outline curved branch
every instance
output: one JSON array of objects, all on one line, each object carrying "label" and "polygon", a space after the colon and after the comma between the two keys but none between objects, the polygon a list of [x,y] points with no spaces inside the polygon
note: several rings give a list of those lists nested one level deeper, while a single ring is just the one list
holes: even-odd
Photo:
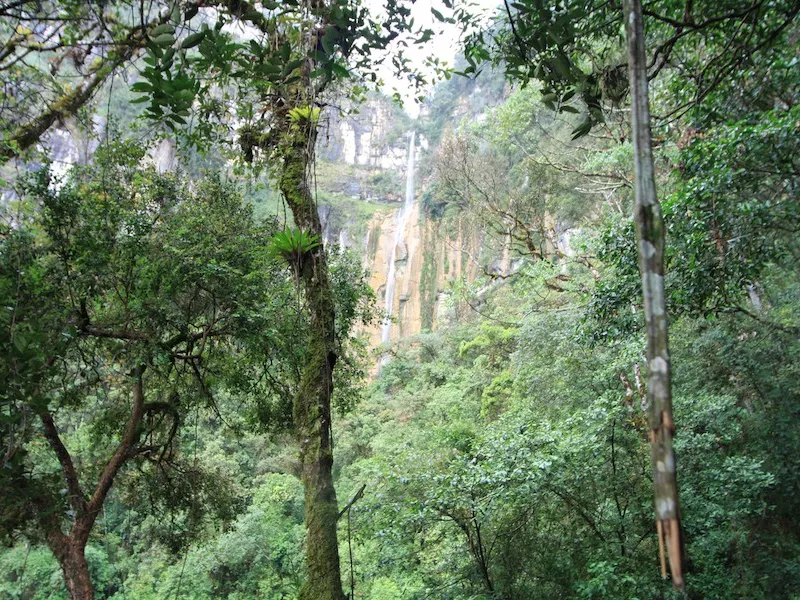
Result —
[{"label": "curved branch", "polygon": [[18,156],[37,143],[47,130],[57,122],[73,115],[88,102],[99,87],[115,69],[131,58],[136,48],[135,44],[130,44],[121,53],[110,59],[98,69],[81,85],[75,89],[63,95],[50,105],[47,110],[30,121],[22,125],[5,140],[0,151],[0,165]]},{"label": "curved branch", "polygon": [[[97,90],[115,70],[131,60],[137,52],[144,48],[148,39],[147,30],[169,21],[171,15],[167,12],[141,25],[131,29],[124,38],[120,38],[114,41],[114,49],[98,68],[77,87],[73,90],[65,93],[58,98],[41,114],[20,126],[3,140],[0,146],[0,166],[19,156],[26,150],[38,143],[41,138],[55,123],[73,115],[89,101]],[[204,5],[204,0],[200,0],[192,4],[198,8]]]},{"label": "curved branch", "polygon": [[144,414],[159,412],[167,414],[171,417],[172,421],[167,438],[163,443],[154,446],[142,447],[135,450],[131,449],[132,454],[138,454],[160,450],[158,458],[156,462],[161,462],[169,450],[169,459],[172,455],[171,448],[180,424],[180,414],[173,404],[166,402],[152,402],[144,405]]},{"label": "curved branch", "polygon": [[145,410],[143,383],[144,366],[139,366],[134,371],[135,382],[133,388],[133,405],[132,410],[118,447],[106,465],[91,498],[87,504],[85,517],[81,521],[74,534],[77,540],[85,542],[117,474],[129,455],[131,447],[137,442],[140,432],[140,426]]},{"label": "curved branch", "polygon": [[45,436],[51,448],[58,458],[68,491],[70,505],[76,514],[80,514],[86,509],[87,503],[83,490],[81,488],[75,467],[69,452],[63,443],[59,435],[52,416],[49,412],[45,410],[39,415],[43,425]]}]

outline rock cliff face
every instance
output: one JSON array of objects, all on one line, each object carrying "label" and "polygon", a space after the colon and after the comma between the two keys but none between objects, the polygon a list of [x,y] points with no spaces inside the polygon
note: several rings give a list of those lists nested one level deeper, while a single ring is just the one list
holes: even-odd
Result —
[{"label": "rock cliff face", "polygon": [[[451,289],[455,282],[473,283],[478,274],[482,235],[463,224],[448,232],[428,215],[418,200],[425,184],[408,177],[409,167],[414,170],[414,156],[427,158],[428,142],[422,134],[413,134],[416,124],[387,101],[382,99],[369,101],[357,115],[345,117],[337,115],[331,116],[317,153],[331,175],[323,175],[322,187],[340,198],[333,204],[321,203],[320,210],[328,243],[337,241],[361,254],[378,307],[391,315],[391,322],[377,323],[366,332],[372,348],[437,327],[457,317],[459,306],[453,300]],[[365,219],[363,207],[368,204],[372,213]],[[456,107],[464,111],[463,101]]]},{"label": "rock cliff face", "polygon": [[[391,316],[391,320],[376,324],[367,331],[371,348],[434,328],[456,315],[449,291],[452,283],[458,281],[473,282],[479,271],[474,258],[480,254],[480,237],[467,229],[445,234],[436,221],[427,216],[418,199],[423,188],[414,178],[416,156],[424,156],[428,145],[423,135],[414,133],[414,125],[392,105],[382,100],[369,102],[357,115],[347,117],[335,116],[329,119],[326,134],[321,141],[317,155],[326,163],[321,185],[330,196],[330,203],[321,200],[320,211],[328,242],[342,242],[361,255],[371,286],[376,291],[376,305]],[[362,210],[367,204],[372,213],[366,218]]]},{"label": "rock cliff face", "polygon": [[384,97],[374,97],[358,107],[358,112],[352,111],[343,114],[336,110],[328,111],[316,155],[325,160],[353,165],[385,169],[401,169],[405,162],[404,139],[408,131],[409,119],[400,108]]},{"label": "rock cliff face", "polygon": [[[460,231],[452,238],[442,233],[436,223],[425,216],[419,204],[415,203],[405,224],[403,241],[395,254],[395,281],[391,312],[394,318],[389,332],[389,341],[433,329],[455,316],[456,307],[450,304],[449,286],[454,282],[462,280],[473,282],[478,274],[477,263],[472,259],[480,250],[480,239],[473,232]],[[397,234],[398,219],[394,213],[373,216],[365,246],[365,264],[370,274],[370,285],[375,290],[380,307],[386,303],[387,281],[391,267],[392,250]],[[369,332],[370,345],[375,348],[382,343],[382,328],[379,324]]]}]

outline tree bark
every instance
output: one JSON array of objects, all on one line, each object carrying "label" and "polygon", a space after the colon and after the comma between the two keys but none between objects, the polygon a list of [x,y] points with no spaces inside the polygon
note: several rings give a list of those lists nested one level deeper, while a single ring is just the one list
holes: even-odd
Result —
[{"label": "tree bark", "polygon": [[104,65],[100,68],[82,84],[75,89],[66,93],[54,101],[49,108],[11,133],[0,149],[0,165],[20,155],[25,151],[36,144],[47,131],[57,122],[65,119],[74,115],[85,105],[113,71],[117,67],[130,59],[132,51],[126,51],[116,59],[111,59],[109,65]]},{"label": "tree bark", "polygon": [[85,557],[85,545],[69,536],[60,535],[57,540],[54,536],[48,535],[48,544],[60,564],[69,596],[71,600],[94,600],[94,589],[92,584],[87,561]]},{"label": "tree bark", "polygon": [[632,129],[635,175],[635,198],[634,217],[637,235],[639,263],[642,281],[647,337],[647,390],[649,406],[649,421],[657,526],[661,559],[662,576],[666,577],[665,546],[669,559],[669,565],[674,587],[683,588],[683,548],[673,443],[674,427],[671,392],[671,371],[668,344],[668,327],[664,285],[664,259],[665,233],[662,212],[656,193],[650,124],[648,89],[641,0],[623,0],[623,8],[628,46],[629,77],[632,100]]},{"label": "tree bark", "polygon": [[280,189],[292,212],[297,226],[309,236],[318,236],[319,245],[301,256],[299,268],[300,278],[298,285],[302,286],[309,313],[310,336],[307,362],[302,371],[300,387],[294,399],[293,416],[301,463],[301,479],[304,485],[305,503],[307,579],[300,594],[301,600],[345,600],[341,580],[337,533],[338,504],[332,476],[333,454],[331,427],[331,400],[333,389],[332,375],[337,356],[334,331],[335,306],[322,239],[323,233],[315,201],[308,183],[308,176],[316,135],[316,123],[311,120],[300,124],[288,124],[289,139],[282,151],[282,165],[279,180]]},{"label": "tree bark", "polygon": [[79,482],[72,458],[61,440],[51,414],[45,411],[40,415],[48,442],[60,462],[67,487],[70,505],[74,513],[73,525],[68,535],[62,532],[62,516],[52,502],[44,498],[35,504],[41,526],[45,532],[48,546],[58,561],[63,573],[68,592],[71,600],[94,600],[94,591],[85,555],[85,549],[90,534],[117,473],[129,457],[139,438],[141,421],[145,411],[143,384],[144,365],[134,369],[133,402],[132,410],[118,447],[106,465],[91,498],[87,500]]},{"label": "tree bark", "polygon": [[[147,37],[143,34],[147,30],[167,22],[170,17],[170,11],[166,11],[142,26],[132,27],[127,34],[116,39],[100,65],[72,90],[65,93],[48,104],[47,108],[38,115],[6,135],[6,139],[0,141],[0,166],[13,159],[18,157],[31,147],[38,143],[44,134],[54,125],[74,115],[85,105],[116,70],[129,64],[146,45]],[[189,6],[202,6],[204,0],[199,0]]]}]

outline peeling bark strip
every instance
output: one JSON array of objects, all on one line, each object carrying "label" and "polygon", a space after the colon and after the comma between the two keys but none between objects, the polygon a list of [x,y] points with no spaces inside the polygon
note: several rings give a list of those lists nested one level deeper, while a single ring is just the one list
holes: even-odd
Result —
[{"label": "peeling bark strip", "polygon": [[635,174],[635,200],[634,217],[637,235],[639,263],[642,281],[647,337],[647,390],[650,410],[649,419],[656,515],[662,570],[662,576],[666,577],[665,546],[673,583],[676,588],[683,588],[683,548],[673,443],[674,425],[672,414],[670,358],[668,348],[668,328],[663,277],[665,236],[662,212],[656,194],[654,167],[652,151],[647,77],[641,0],[623,0],[623,7],[628,45],[629,76],[632,101],[632,128]]},{"label": "peeling bark strip", "polygon": [[316,135],[316,124],[308,121],[293,132],[290,123],[286,122],[290,139],[281,152],[283,162],[279,178],[279,187],[300,229],[318,237],[321,244],[301,257],[300,276],[309,315],[309,359],[303,369],[300,387],[293,402],[293,420],[300,449],[301,477],[304,487],[305,505],[307,579],[300,594],[301,600],[345,600],[341,579],[337,535],[338,505],[332,476],[333,454],[331,430],[331,399],[333,388],[332,374],[337,357],[334,326],[335,306],[322,239],[323,233],[316,204],[308,184],[308,176]]}]

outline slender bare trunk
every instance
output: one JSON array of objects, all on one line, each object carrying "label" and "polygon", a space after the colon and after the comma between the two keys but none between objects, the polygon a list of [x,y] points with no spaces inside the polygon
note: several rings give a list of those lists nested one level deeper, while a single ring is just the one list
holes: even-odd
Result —
[{"label": "slender bare trunk", "polygon": [[639,264],[642,280],[647,336],[647,389],[650,415],[649,420],[657,525],[661,558],[662,575],[666,577],[665,546],[674,587],[683,588],[683,548],[673,443],[674,428],[671,393],[671,371],[668,347],[668,326],[664,287],[664,257],[665,235],[662,211],[656,195],[650,124],[648,89],[641,0],[624,0],[623,5],[628,46],[629,75],[632,100],[632,130],[635,166],[635,201],[634,216],[637,234]]}]

